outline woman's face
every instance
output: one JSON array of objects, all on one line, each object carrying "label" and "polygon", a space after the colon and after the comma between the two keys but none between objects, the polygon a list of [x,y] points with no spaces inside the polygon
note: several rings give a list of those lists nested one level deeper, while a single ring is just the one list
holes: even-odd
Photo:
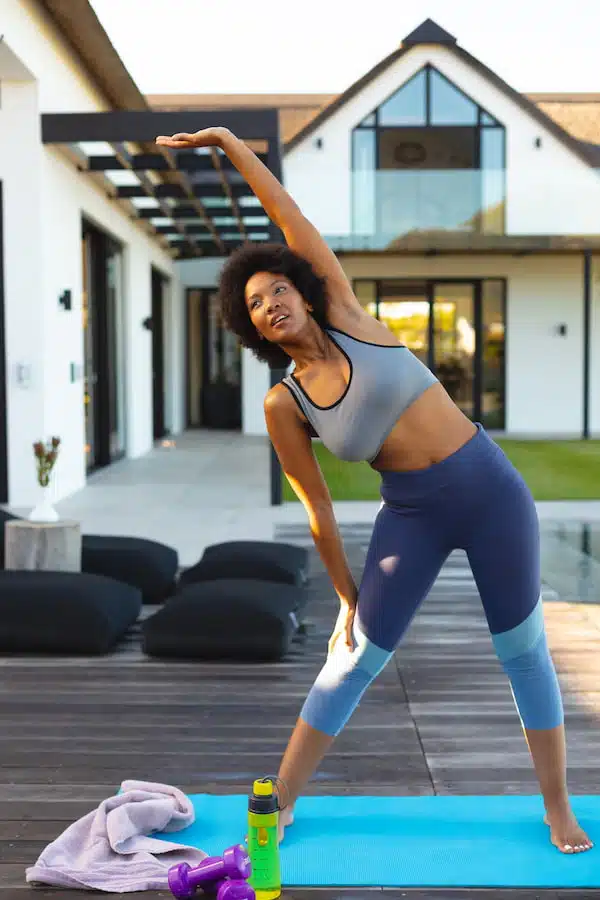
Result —
[{"label": "woman's face", "polygon": [[257,272],[247,281],[245,292],[245,299],[250,318],[257,331],[268,341],[279,344],[290,343],[305,328],[309,317],[308,304],[286,276],[265,272]]}]

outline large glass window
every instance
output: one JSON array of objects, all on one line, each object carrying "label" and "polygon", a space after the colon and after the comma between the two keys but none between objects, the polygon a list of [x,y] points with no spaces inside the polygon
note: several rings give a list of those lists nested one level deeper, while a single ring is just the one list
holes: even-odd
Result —
[{"label": "large glass window", "polygon": [[429,124],[436,126],[443,125],[457,125],[474,126],[478,124],[479,107],[465,95],[447,79],[435,70],[430,69],[430,113]]},{"label": "large glass window", "polygon": [[409,232],[438,230],[492,233],[504,233],[505,181],[505,129],[496,119],[433,67],[428,64],[360,122],[353,132],[352,176],[353,210],[353,234],[377,236],[384,243]]},{"label": "large glass window", "polygon": [[353,137],[353,158],[354,180],[353,202],[354,232],[363,235],[372,235],[376,230],[376,151],[375,130],[371,128],[363,128],[354,130]]},{"label": "large glass window", "polygon": [[426,100],[426,70],[422,70],[416,75],[379,107],[378,114],[379,124],[385,126],[405,126],[426,125],[427,121]]}]

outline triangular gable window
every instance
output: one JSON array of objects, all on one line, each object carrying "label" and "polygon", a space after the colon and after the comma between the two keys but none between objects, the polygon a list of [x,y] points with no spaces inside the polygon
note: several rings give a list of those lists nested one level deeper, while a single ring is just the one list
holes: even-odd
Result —
[{"label": "triangular gable window", "polygon": [[379,126],[417,126],[426,125],[426,83],[427,69],[422,69],[379,107]]}]

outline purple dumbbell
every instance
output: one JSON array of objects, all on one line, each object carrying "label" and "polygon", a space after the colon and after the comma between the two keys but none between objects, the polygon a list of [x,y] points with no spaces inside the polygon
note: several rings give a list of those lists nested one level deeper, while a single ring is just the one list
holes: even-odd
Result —
[{"label": "purple dumbbell", "polygon": [[232,879],[229,884],[236,884],[232,894],[224,891],[221,898],[221,891],[224,885],[219,886],[218,900],[253,900],[253,896],[241,893],[241,888],[251,873],[251,864],[247,850],[243,845],[239,844],[226,849],[222,857],[207,857],[198,866],[192,867],[184,862],[170,869],[168,875],[169,888],[174,896],[180,900],[187,900],[192,897],[198,887],[209,891],[215,888],[218,882],[224,882],[228,879]]},{"label": "purple dumbbell", "polygon": [[[217,883],[213,882],[203,885],[204,893],[209,893],[212,899],[214,890],[216,889],[216,900],[256,900],[255,891],[247,881],[242,879],[227,879],[227,878]],[[170,884],[171,890],[175,897],[185,900],[194,896],[196,888],[190,885],[185,879],[176,892],[173,885]]]}]

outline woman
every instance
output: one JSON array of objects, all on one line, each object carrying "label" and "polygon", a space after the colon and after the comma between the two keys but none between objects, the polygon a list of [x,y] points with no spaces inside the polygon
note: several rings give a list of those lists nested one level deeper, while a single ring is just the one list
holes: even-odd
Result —
[{"label": "woman", "polygon": [[[269,391],[264,402],[267,428],[285,474],[306,510],[313,538],[339,599],[341,608],[329,643],[327,660],[306,700],[281,763],[279,775],[289,790],[289,803],[281,815],[282,830],[293,821],[293,804],[370,684],[388,662],[448,555],[458,547],[467,552],[499,659],[510,681],[543,797],[552,843],[564,853],[580,852],[593,846],[572,813],[567,787],[564,721],[560,690],[546,640],[540,590],[539,538],[536,508],[525,483],[498,446],[460,411],[434,375],[385,326],[363,311],[335,255],[275,177],[243,142],[221,127],[156,139],[158,144],[176,149],[216,146],[223,150],[259,199],[270,218],[282,231],[288,246],[248,244],[229,257],[221,276],[220,293],[225,322],[259,358],[284,367],[293,360],[294,372]],[[359,589],[353,580],[334,517],[331,499],[311,446],[315,433],[333,453],[346,460],[367,460],[381,475],[382,506],[377,516]]]}]

